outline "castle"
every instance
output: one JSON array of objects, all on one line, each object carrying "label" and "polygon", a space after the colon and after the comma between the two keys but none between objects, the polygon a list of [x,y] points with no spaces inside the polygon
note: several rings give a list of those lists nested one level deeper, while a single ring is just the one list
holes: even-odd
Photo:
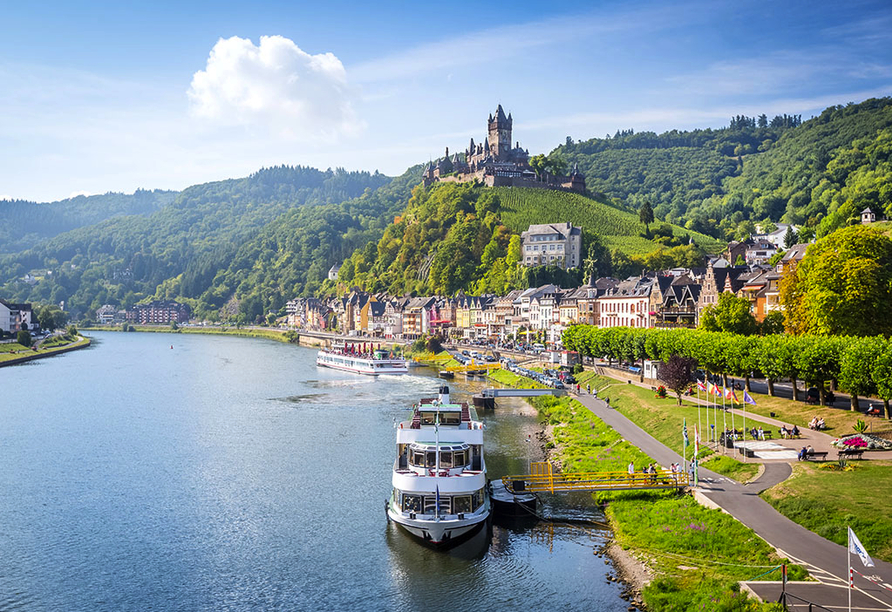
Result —
[{"label": "castle", "polygon": [[529,165],[529,151],[522,149],[518,141],[512,149],[513,118],[510,113],[506,116],[500,104],[494,115],[488,117],[488,135],[481,145],[472,138],[462,157],[457,153],[450,157],[448,146],[443,158],[429,164],[423,173],[423,181],[426,187],[436,182],[464,182],[477,180],[489,186],[511,186],[566,190],[582,193],[586,190],[584,177],[575,165],[569,176],[556,176],[546,172],[537,173]]}]

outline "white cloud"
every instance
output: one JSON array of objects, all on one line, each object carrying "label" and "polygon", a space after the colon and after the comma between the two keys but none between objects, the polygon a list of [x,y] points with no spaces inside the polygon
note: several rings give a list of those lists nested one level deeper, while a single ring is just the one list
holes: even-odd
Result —
[{"label": "white cloud", "polygon": [[268,127],[277,135],[296,138],[316,138],[355,133],[361,128],[352,106],[353,93],[342,62],[332,53],[308,54],[289,39],[281,36],[262,36],[258,46],[248,39],[236,37],[219,40],[210,52],[206,68],[195,73],[188,93],[194,115],[225,125],[259,125]]}]

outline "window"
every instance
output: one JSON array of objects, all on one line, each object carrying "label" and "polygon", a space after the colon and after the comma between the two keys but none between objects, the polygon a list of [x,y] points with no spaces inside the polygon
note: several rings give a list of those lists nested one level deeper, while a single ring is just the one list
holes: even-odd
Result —
[{"label": "window", "polygon": [[448,469],[453,467],[453,453],[450,451],[441,452],[440,459],[440,467],[444,469]]},{"label": "window", "polygon": [[403,494],[402,497],[402,508],[403,512],[421,512],[422,506],[422,496],[417,495]]},{"label": "window", "polygon": [[453,454],[453,467],[463,467],[467,465],[467,451],[455,451]]},{"label": "window", "polygon": [[426,468],[436,468],[436,451],[427,451],[426,454]]},{"label": "window", "polygon": [[472,498],[471,494],[466,496],[457,496],[453,497],[453,510],[455,514],[462,513],[468,513],[472,512]]}]

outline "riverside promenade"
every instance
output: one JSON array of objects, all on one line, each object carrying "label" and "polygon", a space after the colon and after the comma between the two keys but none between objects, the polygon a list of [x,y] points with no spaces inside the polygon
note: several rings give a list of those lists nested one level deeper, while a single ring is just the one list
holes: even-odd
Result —
[{"label": "riverside promenade", "polygon": [[[847,555],[846,548],[823,538],[783,516],[757,494],[781,482],[791,475],[789,463],[765,463],[765,470],[755,482],[745,485],[706,469],[700,469],[700,486],[693,492],[702,502],[721,509],[749,527],[791,561],[805,567],[817,582],[798,582],[786,584],[786,593],[834,610],[847,610]],[[592,395],[582,394],[576,398],[594,414],[661,465],[683,462],[682,457],[658,441],[623,415]],[[892,611],[892,564],[874,559],[875,568],[863,568],[857,556],[853,556],[853,568],[862,573],[877,578],[885,587],[869,581],[855,574],[856,589],[852,594],[852,611]],[[779,582],[747,582],[747,587],[764,601],[777,601],[783,588]]]}]

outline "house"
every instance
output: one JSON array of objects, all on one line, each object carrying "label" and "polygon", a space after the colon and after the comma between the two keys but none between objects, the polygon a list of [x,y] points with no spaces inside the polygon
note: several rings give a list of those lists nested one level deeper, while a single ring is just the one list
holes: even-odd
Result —
[{"label": "house", "polygon": [[396,298],[390,300],[385,304],[384,317],[384,337],[391,339],[401,339],[403,335],[403,325],[402,321],[405,308],[411,298]]},{"label": "house", "polygon": [[773,255],[779,250],[774,244],[766,240],[759,240],[754,240],[753,243],[747,246],[744,257],[746,264],[750,266],[767,264]]},{"label": "house", "polygon": [[111,325],[115,323],[118,316],[118,309],[114,306],[106,303],[96,310],[96,319],[99,324],[104,325]]},{"label": "house", "polygon": [[872,210],[868,207],[863,211],[861,213],[861,220],[862,224],[867,224],[872,223],[876,221],[876,216]]},{"label": "house", "polygon": [[437,301],[432,297],[418,297],[410,299],[403,312],[403,338],[414,340],[427,333],[430,328],[430,312],[431,306]]},{"label": "house", "polygon": [[710,261],[702,280],[700,293],[697,303],[697,314],[696,321],[698,325],[704,307],[717,305],[719,294],[725,292],[737,293],[743,285],[741,275],[748,273],[748,269],[740,267],[714,267]]},{"label": "house", "polygon": [[790,228],[795,232],[799,231],[797,227],[789,224],[778,223],[775,230],[771,232],[756,234],[751,237],[751,240],[755,242],[761,241],[773,244],[776,250],[783,250],[786,246],[785,242],[787,233]]},{"label": "house", "polygon": [[651,314],[655,317],[654,326],[659,327],[694,327],[696,323],[698,302],[701,288],[700,284],[689,275],[685,274],[677,276],[658,276],[650,296],[649,306]]},{"label": "house", "polygon": [[14,303],[0,299],[0,331],[7,333],[16,333],[19,331],[30,331],[38,328],[38,324],[36,320],[33,316],[31,304]]},{"label": "house", "polygon": [[556,265],[565,269],[578,267],[582,259],[582,237],[581,230],[568,222],[564,223],[530,225],[527,231],[521,233],[522,249],[522,264],[527,266]]},{"label": "house", "polygon": [[652,327],[654,319],[649,310],[650,294],[655,282],[653,277],[633,277],[619,283],[599,297],[600,327],[618,327],[623,326],[639,328],[645,328]]}]

